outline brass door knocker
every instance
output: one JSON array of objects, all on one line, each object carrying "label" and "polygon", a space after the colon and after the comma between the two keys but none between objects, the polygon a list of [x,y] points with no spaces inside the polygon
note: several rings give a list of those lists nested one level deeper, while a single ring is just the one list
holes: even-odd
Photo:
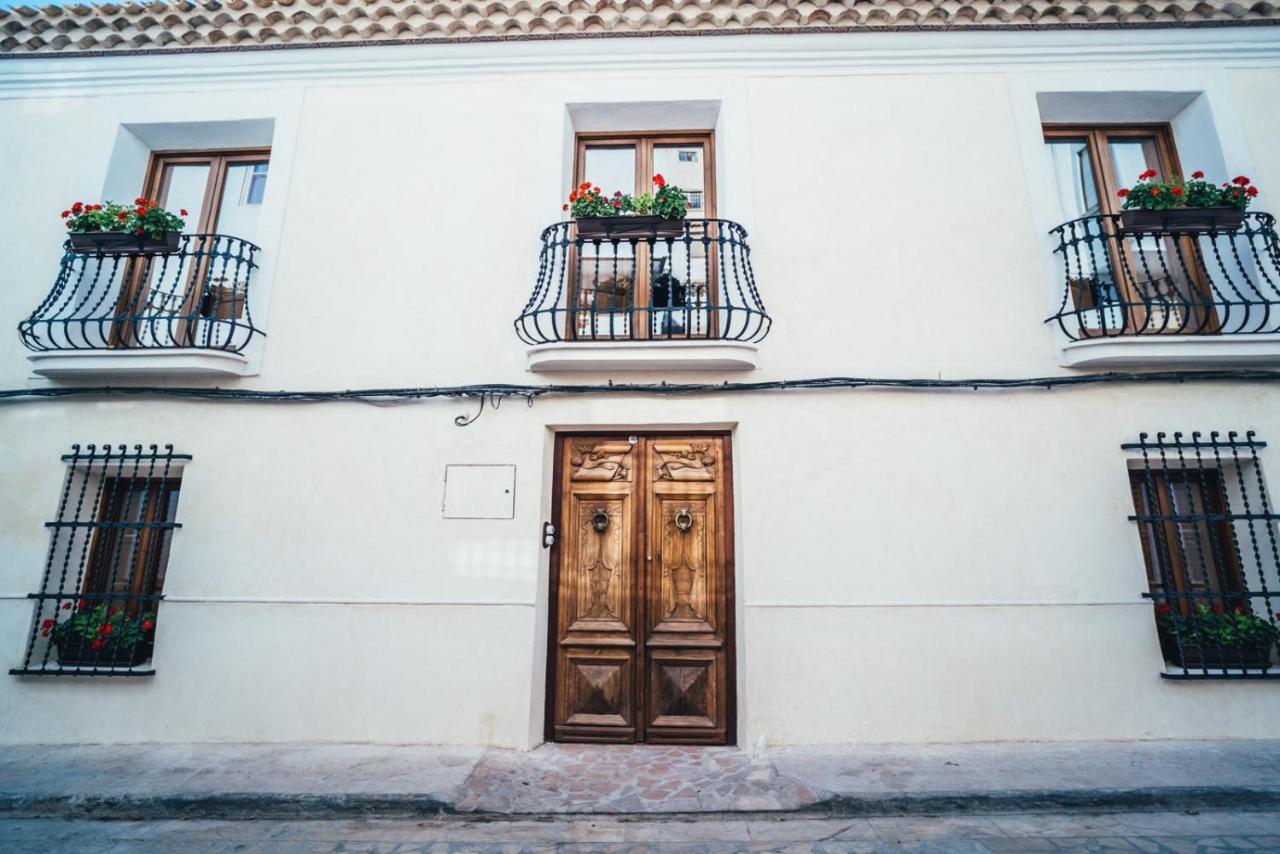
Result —
[{"label": "brass door knocker", "polygon": [[595,531],[599,533],[604,533],[608,528],[610,521],[609,514],[602,508],[597,508],[591,518],[591,524]]},{"label": "brass door knocker", "polygon": [[675,525],[681,533],[686,533],[691,530],[694,520],[692,514],[688,508],[680,510],[675,516],[674,521]]}]

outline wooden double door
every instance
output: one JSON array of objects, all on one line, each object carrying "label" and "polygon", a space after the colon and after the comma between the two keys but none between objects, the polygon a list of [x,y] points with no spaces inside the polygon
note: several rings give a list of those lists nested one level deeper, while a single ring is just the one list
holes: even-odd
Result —
[{"label": "wooden double door", "polygon": [[727,434],[577,435],[558,436],[556,452],[556,543],[552,556],[552,604],[548,674],[547,739],[572,742],[725,744],[733,741],[734,722],[731,456]]}]

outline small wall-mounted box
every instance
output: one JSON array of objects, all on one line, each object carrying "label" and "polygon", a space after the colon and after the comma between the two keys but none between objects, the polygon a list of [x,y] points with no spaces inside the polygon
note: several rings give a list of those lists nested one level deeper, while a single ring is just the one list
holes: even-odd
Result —
[{"label": "small wall-mounted box", "polygon": [[442,505],[443,517],[447,519],[514,519],[514,509],[516,466],[501,464],[451,464],[445,466],[444,493]]}]

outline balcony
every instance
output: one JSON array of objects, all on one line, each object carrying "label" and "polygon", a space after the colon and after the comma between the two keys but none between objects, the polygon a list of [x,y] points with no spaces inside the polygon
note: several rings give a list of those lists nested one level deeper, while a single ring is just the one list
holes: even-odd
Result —
[{"label": "balcony", "polygon": [[247,371],[244,350],[259,330],[254,326],[250,311],[249,289],[259,247],[238,238],[219,234],[182,234],[176,251],[78,253],[66,243],[55,283],[45,300],[19,326],[21,341],[33,354],[28,357],[36,374],[48,377],[70,377],[95,374],[154,375],[244,375]]},{"label": "balcony", "polygon": [[693,219],[663,225],[679,229],[673,234],[629,227],[626,218],[617,218],[620,229],[605,237],[581,237],[574,222],[560,222],[543,230],[537,282],[529,300],[514,325],[519,338],[530,346],[527,365],[532,371],[581,370],[747,370],[756,367],[757,344],[768,334],[771,323],[756,286],[744,227],[722,219]]},{"label": "balcony", "polygon": [[1045,321],[1055,325],[1067,339],[1062,348],[1062,362],[1067,366],[1255,363],[1280,362],[1280,253],[1273,215],[1249,212],[1238,230],[1125,230],[1118,215],[1087,216],[1064,224],[1050,232],[1057,242],[1055,256],[1063,268],[1064,286],[1058,311]]}]

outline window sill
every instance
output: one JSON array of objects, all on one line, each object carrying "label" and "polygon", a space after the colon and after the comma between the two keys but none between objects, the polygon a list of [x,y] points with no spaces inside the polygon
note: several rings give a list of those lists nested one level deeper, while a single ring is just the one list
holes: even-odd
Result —
[{"label": "window sill", "polygon": [[1247,334],[1215,336],[1146,335],[1142,336],[1085,339],[1060,345],[1059,363],[1065,367],[1138,366],[1172,363],[1194,365],[1280,363],[1280,334]]},{"label": "window sill", "polygon": [[573,371],[680,370],[735,371],[754,370],[757,366],[758,344],[732,341],[585,341],[581,342],[560,342],[532,346],[527,351],[527,369],[533,372]]},{"label": "window sill", "polygon": [[1266,679],[1274,680],[1280,678],[1280,669],[1274,667],[1265,671],[1254,668],[1246,670],[1240,668],[1210,669],[1207,673],[1202,670],[1194,669],[1185,670],[1179,666],[1166,663],[1166,669],[1159,674],[1163,679],[1189,681],[1212,681],[1249,679],[1253,680]]},{"label": "window sill", "polygon": [[30,354],[28,358],[36,375],[48,378],[71,378],[95,375],[146,376],[244,376],[249,374],[248,359],[242,354],[226,350],[188,349],[129,349],[78,351],[49,351]]}]

